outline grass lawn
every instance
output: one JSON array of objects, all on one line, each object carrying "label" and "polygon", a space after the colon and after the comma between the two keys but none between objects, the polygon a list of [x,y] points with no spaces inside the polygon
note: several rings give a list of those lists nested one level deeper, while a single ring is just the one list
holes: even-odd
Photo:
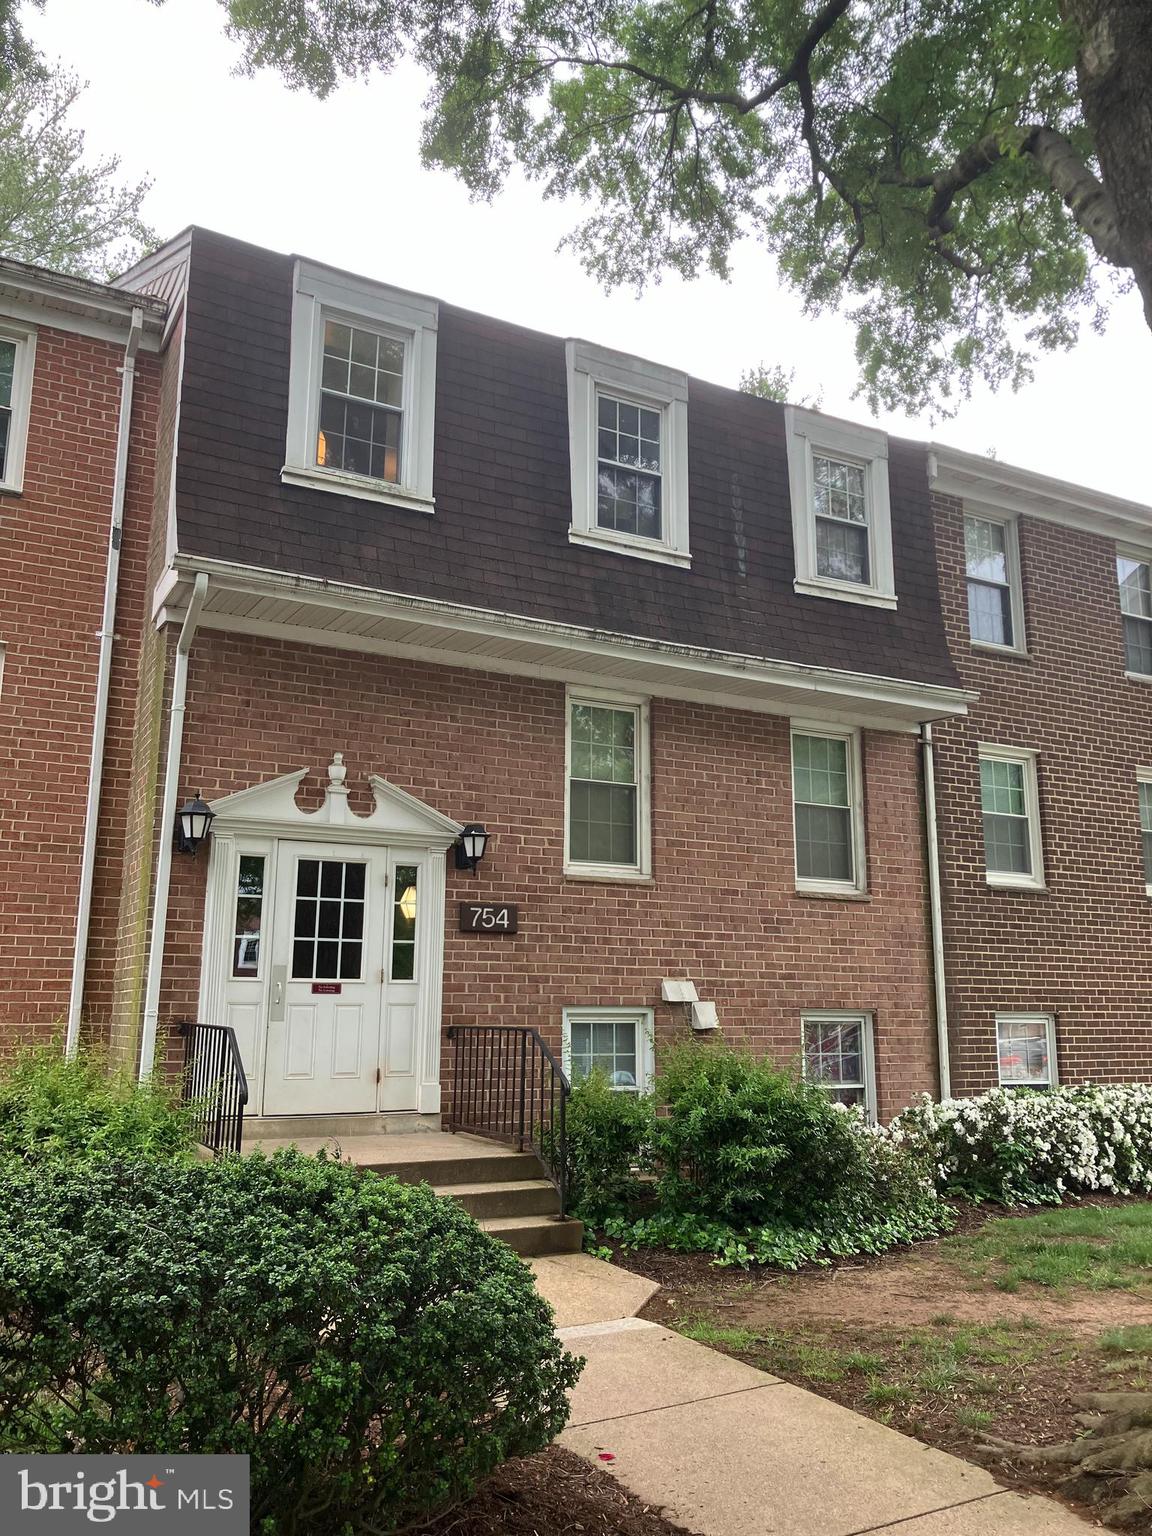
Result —
[{"label": "grass lawn", "polygon": [[[1075,1438],[1081,1393],[1152,1389],[1152,1202],[1112,1202],[965,1222],[971,1230],[884,1256],[791,1275],[768,1271],[724,1272],[695,1257],[670,1263],[653,1255],[651,1271],[665,1286],[644,1313],[697,1340],[958,1455],[970,1454],[984,1433],[1033,1446]],[[996,1474],[1031,1488],[1050,1487],[1053,1473],[998,1462]],[[623,1260],[643,1271],[644,1255]]]}]

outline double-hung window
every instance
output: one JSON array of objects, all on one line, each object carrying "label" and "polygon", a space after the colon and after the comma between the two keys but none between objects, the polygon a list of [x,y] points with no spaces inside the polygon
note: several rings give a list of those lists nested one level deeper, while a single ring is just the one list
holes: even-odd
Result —
[{"label": "double-hung window", "polygon": [[1032,750],[983,745],[979,748],[981,803],[987,881],[990,885],[1027,888],[1043,888],[1044,880],[1036,764],[1036,753]]},{"label": "double-hung window", "polygon": [[979,646],[1018,653],[1024,651],[1018,552],[1015,523],[1009,521],[969,515],[964,520],[969,631],[972,642]]},{"label": "double-hung window", "polygon": [[1148,895],[1152,896],[1152,768],[1138,770],[1138,797],[1144,877]]},{"label": "double-hung window", "polygon": [[576,340],[566,343],[572,502],[570,541],[682,567],[690,564],[688,533],[687,378],[683,374]]},{"label": "double-hung window", "polygon": [[848,894],[864,890],[863,802],[859,736],[852,730],[836,731],[793,724],[791,740],[795,861],[797,889],[832,894]]},{"label": "double-hung window", "polygon": [[790,406],[786,411],[789,476],[795,555],[795,591],[802,593],[891,608],[896,606],[893,563],[886,434]]},{"label": "double-hung window", "polygon": [[650,1087],[653,1068],[653,1010],[595,1007],[586,1009],[570,1008],[563,1012],[563,1054],[565,1070],[573,1083],[579,1082],[595,1070],[603,1073],[612,1089],[623,1092],[643,1093]]},{"label": "double-hung window", "polygon": [[1117,571],[1124,632],[1126,672],[1143,677],[1152,676],[1152,558],[1120,552],[1117,556]]},{"label": "double-hung window", "polygon": [[1050,1013],[1005,1013],[996,1015],[998,1059],[998,1079],[1001,1086],[1048,1087],[1057,1085],[1055,1021]]},{"label": "double-hung window", "polygon": [[421,511],[432,512],[432,465],[438,308],[436,302],[306,262],[297,262],[293,310],[287,448],[282,480]]},{"label": "double-hung window", "polygon": [[6,326],[0,329],[0,492],[19,492],[23,486],[25,452],[28,431],[35,352],[36,334],[31,330],[10,329]]},{"label": "double-hung window", "polygon": [[644,878],[650,873],[648,742],[648,710],[646,701],[572,692],[568,697],[566,873],[619,878]]},{"label": "double-hung window", "polygon": [[876,1119],[872,1017],[866,1013],[827,1011],[816,1011],[802,1014],[802,1068],[804,1078],[825,1091],[835,1102],[861,1108],[869,1120]]}]

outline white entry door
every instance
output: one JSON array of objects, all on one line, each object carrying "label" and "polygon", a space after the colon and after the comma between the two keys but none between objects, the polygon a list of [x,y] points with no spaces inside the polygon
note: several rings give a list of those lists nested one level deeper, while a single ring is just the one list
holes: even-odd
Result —
[{"label": "white entry door", "polygon": [[277,857],[277,889],[272,962],[268,977],[268,1028],[263,1112],[268,1115],[372,1112],[377,1108],[381,1052],[386,931],[389,925],[388,851],[337,844],[280,842]]}]

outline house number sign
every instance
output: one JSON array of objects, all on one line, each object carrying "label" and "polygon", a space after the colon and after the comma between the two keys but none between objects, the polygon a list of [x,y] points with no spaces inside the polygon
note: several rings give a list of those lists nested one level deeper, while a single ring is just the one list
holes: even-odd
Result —
[{"label": "house number sign", "polygon": [[459,927],[461,932],[472,932],[494,934],[515,934],[518,930],[518,906],[508,904],[483,904],[461,903],[459,907]]}]

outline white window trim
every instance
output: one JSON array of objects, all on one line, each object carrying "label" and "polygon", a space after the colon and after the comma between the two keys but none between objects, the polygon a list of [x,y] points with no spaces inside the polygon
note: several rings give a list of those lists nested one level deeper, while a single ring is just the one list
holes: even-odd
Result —
[{"label": "white window trim", "polygon": [[[1152,550],[1117,543],[1115,550],[1117,559],[1123,558],[1146,565],[1152,570]],[[1124,676],[1127,680],[1139,682],[1152,682],[1152,673],[1136,672],[1125,668]],[[1118,572],[1117,574],[1117,603],[1121,617],[1122,640],[1126,662],[1127,656],[1127,647],[1123,632],[1123,621],[1126,616],[1120,604]]]},{"label": "white window trim", "polygon": [[[1059,1071],[1056,1044],[1055,1015],[1044,1012],[1015,1011],[996,1013],[995,1018],[998,1085],[1002,1087],[1055,1087],[1059,1085]],[[1046,1083],[1029,1083],[1017,1081],[1004,1081],[1000,1074],[1000,1060],[1001,1050],[999,1029],[1002,1022],[1006,1023],[1021,1022],[1044,1024],[1047,1040],[1049,1077]]]},{"label": "white window trim", "polygon": [[809,1022],[822,1023],[843,1021],[862,1024],[865,1114],[869,1122],[876,1123],[878,1116],[874,1052],[874,1020],[871,1012],[859,1010],[830,1009],[826,1010],[804,1010],[801,1015],[801,1071],[803,1077],[807,1078],[807,1059],[805,1043],[805,1027]]},{"label": "white window trim", "polygon": [[[833,895],[858,895],[867,891],[866,841],[864,819],[864,796],[861,731],[854,727],[834,727],[825,722],[792,719],[790,725],[788,767],[795,882],[797,892]],[[816,879],[801,876],[798,867],[798,852],[795,829],[795,813],[794,740],[795,736],[813,736],[846,741],[848,748],[849,807],[852,819],[852,846],[855,878],[851,882]]]},{"label": "white window trim", "polygon": [[[1010,599],[1010,615],[1014,644],[1005,645],[973,637],[969,626],[969,643],[973,648],[1006,655],[1028,656],[1024,616],[1018,526],[1018,519],[1014,517],[994,516],[972,507],[965,506],[964,523],[971,519],[996,525],[1004,530],[1005,555]],[[964,566],[966,600],[969,579],[967,569],[966,536]]]},{"label": "white window trim", "polygon": [[[688,385],[687,375],[576,339],[566,341],[572,512],[569,541],[653,561],[685,567],[691,564],[689,541],[687,418]],[[597,421],[596,396],[598,387],[632,403],[660,412],[662,425],[662,538],[657,540],[603,528],[597,523]]]},{"label": "white window trim", "polygon": [[[994,760],[1018,763],[1022,765],[1032,873],[1026,876],[1017,873],[988,870],[985,857],[985,880],[988,885],[997,888],[1039,890],[1046,890],[1038,785],[1037,761],[1039,753],[1036,749],[981,743],[977,746],[979,761]],[[977,785],[980,795],[981,841],[983,847],[983,825],[982,786]]]},{"label": "white window trim", "polygon": [[4,321],[0,326],[0,339],[15,343],[17,348],[14,368],[11,407],[11,423],[5,476],[0,482],[0,494],[20,494],[23,489],[24,475],[34,373],[37,334],[34,328],[24,328]]},{"label": "white window trim", "polygon": [[[884,432],[852,424],[789,405],[785,414],[795,560],[794,589],[797,593],[892,609],[898,607],[894,579],[888,466],[888,437]],[[868,514],[870,583],[864,585],[818,575],[816,555],[816,522],[813,493],[813,452],[859,463],[866,471],[865,479]]]},{"label": "white window trim", "polygon": [[[1146,784],[1152,787],[1152,767],[1138,767],[1135,774],[1137,785]],[[1137,822],[1141,837],[1140,848],[1142,861],[1143,859],[1143,831],[1139,821],[1139,797],[1137,803]],[[1145,881],[1145,892],[1152,899],[1152,881]],[[1140,867],[1143,868],[1143,861]]]},{"label": "white window trim", "polygon": [[[435,509],[432,488],[438,308],[437,301],[298,260],[294,283],[286,461],[280,476],[284,482],[309,486],[338,494],[429,513]],[[402,483],[394,486],[373,478],[325,468],[315,463],[323,340],[323,320],[334,319],[403,340],[405,347],[402,411],[401,464]]]},{"label": "white window trim", "polygon": [[651,1090],[655,1073],[654,1010],[646,1007],[635,1008],[594,1006],[590,1007],[571,1006],[563,1008],[562,1031],[562,1065],[566,1076],[572,1081],[571,1056],[571,1025],[573,1021],[601,1021],[634,1022],[637,1029],[637,1067],[638,1079],[636,1091],[619,1086],[613,1091],[646,1093]]},{"label": "white window trim", "polygon": [[[566,876],[630,882],[651,881],[650,731],[650,711],[648,697],[573,687],[568,687],[565,696],[564,821],[564,853],[563,872]],[[572,711],[575,704],[634,710],[636,715],[635,757],[637,777],[637,862],[632,866],[573,861],[571,856],[570,837]]]}]

